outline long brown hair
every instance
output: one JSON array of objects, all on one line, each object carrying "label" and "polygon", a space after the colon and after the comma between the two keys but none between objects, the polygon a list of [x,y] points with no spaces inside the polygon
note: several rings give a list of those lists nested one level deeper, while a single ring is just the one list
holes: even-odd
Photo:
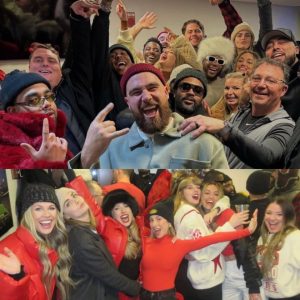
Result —
[{"label": "long brown hair", "polygon": [[263,254],[262,259],[261,270],[264,276],[264,277],[268,277],[268,273],[271,269],[275,258],[274,256],[274,252],[280,250],[284,244],[286,236],[298,229],[295,225],[295,211],[293,205],[288,201],[284,199],[276,199],[271,202],[266,209],[267,210],[270,205],[275,203],[280,206],[283,214],[284,225],[280,231],[276,233],[269,239],[269,233],[264,221],[261,228],[262,247],[266,249]]}]

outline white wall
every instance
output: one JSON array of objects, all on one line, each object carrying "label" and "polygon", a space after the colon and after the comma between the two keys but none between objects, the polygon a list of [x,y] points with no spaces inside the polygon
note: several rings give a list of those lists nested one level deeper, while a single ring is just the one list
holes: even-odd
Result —
[{"label": "white wall", "polygon": [[[208,0],[187,0],[183,1],[173,0],[126,0],[127,11],[135,11],[137,20],[147,11],[154,11],[159,17],[155,29],[142,31],[136,41],[137,49],[142,49],[144,43],[150,36],[155,36],[162,30],[164,26],[171,28],[176,33],[180,33],[181,27],[184,21],[193,18],[199,19],[205,26],[207,36],[221,35],[225,30],[225,25],[218,6],[211,6]],[[298,7],[292,7],[273,5],[273,24],[274,28],[279,27],[286,27],[291,29],[294,33],[297,39],[300,40],[300,3]],[[256,3],[243,3],[232,0],[231,1],[241,16],[243,20],[249,23],[253,29],[257,38],[259,30],[259,23],[257,7]],[[111,23],[110,28],[110,44],[115,44],[120,23],[113,7],[110,19]],[[7,72],[17,68],[27,71],[27,61],[0,61],[0,68]]]}]

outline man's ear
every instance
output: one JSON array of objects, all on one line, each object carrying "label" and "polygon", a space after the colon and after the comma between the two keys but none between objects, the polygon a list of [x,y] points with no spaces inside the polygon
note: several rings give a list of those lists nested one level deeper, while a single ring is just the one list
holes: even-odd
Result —
[{"label": "man's ear", "polygon": [[295,46],[296,50],[296,54],[298,55],[299,53],[299,46],[297,45]]},{"label": "man's ear", "polygon": [[282,89],[282,92],[280,97],[283,97],[286,93],[288,89],[288,85],[286,84],[285,83]]},{"label": "man's ear", "polygon": [[14,106],[8,106],[6,109],[7,112],[10,113],[16,112],[16,107]]},{"label": "man's ear", "polygon": [[125,95],[124,100],[127,105],[129,109],[131,109],[128,101],[128,99]]}]

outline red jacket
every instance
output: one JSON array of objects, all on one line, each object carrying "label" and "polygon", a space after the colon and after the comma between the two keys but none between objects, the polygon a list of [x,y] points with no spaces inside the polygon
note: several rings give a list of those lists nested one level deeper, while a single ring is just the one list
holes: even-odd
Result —
[{"label": "red jacket", "polygon": [[[4,253],[3,248],[7,247],[14,252],[14,253],[19,259],[24,268],[25,276],[18,281],[14,280],[12,277],[1,271],[0,272],[0,298],[7,300],[50,300],[47,296],[45,288],[41,280],[43,267],[40,261],[39,254],[39,249],[33,237],[29,231],[23,227],[21,225],[16,231],[0,242],[0,253]],[[48,252],[48,256],[53,267],[57,263],[58,257],[57,253],[52,248]],[[52,295],[54,291],[55,283],[56,280],[54,276],[51,281],[51,295],[50,299],[52,299]]]},{"label": "red jacket", "polygon": [[[0,169],[22,169],[45,168],[67,168],[67,162],[73,155],[68,151],[65,162],[33,161],[30,156],[20,145],[22,143],[27,143],[33,146],[37,151],[40,147],[42,142],[42,131],[43,119],[48,116],[29,112],[21,113],[8,113],[0,110],[0,151],[1,155],[0,164]],[[66,125],[66,119],[64,113],[58,109],[57,122],[56,128],[52,118],[48,118],[50,132],[54,132],[59,137],[64,137]]]}]

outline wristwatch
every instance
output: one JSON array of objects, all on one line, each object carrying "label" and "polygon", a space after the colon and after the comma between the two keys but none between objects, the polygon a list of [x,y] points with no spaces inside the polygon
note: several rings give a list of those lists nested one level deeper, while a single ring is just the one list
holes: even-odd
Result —
[{"label": "wristwatch", "polygon": [[226,140],[228,137],[233,127],[233,124],[231,123],[227,120],[224,121],[224,126],[217,134],[218,138],[222,141]]}]

